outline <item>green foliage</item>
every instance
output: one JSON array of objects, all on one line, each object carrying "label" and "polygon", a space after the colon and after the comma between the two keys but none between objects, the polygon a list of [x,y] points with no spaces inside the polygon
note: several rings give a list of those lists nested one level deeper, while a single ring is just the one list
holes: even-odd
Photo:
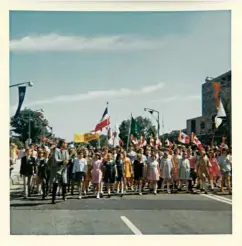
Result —
[{"label": "green foliage", "polygon": [[[142,117],[143,116],[139,116],[135,118],[135,120],[138,124],[140,128],[140,132],[137,135],[138,138],[142,137],[140,136],[145,136],[146,140],[147,139],[151,136],[155,137],[157,130],[156,128],[152,123],[150,119]],[[119,135],[119,136],[122,140],[125,147],[127,144],[129,131],[130,125],[130,120],[124,120],[119,127],[120,134]]]},{"label": "green foliage", "polygon": [[[30,127],[31,133],[30,137],[31,137],[33,143],[37,143],[40,142],[40,136],[44,136],[43,135],[47,136],[48,131],[47,130],[48,121],[44,118],[43,114],[38,113],[30,109],[25,109],[20,112],[20,115],[16,118],[12,117],[11,120],[11,127],[13,128],[13,132],[14,132],[19,135],[19,140],[24,143],[28,138],[29,132],[29,119],[31,119],[30,122]],[[42,123],[44,122],[45,124]]]},{"label": "green foliage", "polygon": [[19,140],[19,138],[15,137],[11,137],[10,140],[10,144],[13,143],[17,145],[18,149],[21,148],[25,147],[24,146],[24,143]]}]

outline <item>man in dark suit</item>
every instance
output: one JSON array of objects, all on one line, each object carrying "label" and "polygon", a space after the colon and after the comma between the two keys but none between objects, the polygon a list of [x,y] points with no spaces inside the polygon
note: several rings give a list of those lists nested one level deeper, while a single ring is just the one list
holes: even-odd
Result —
[{"label": "man in dark suit", "polygon": [[21,164],[20,171],[20,175],[23,176],[24,182],[24,198],[30,197],[31,185],[31,181],[32,177],[36,172],[36,161],[34,157],[32,155],[32,150],[30,149],[26,149],[25,154],[25,156],[21,158]]}]

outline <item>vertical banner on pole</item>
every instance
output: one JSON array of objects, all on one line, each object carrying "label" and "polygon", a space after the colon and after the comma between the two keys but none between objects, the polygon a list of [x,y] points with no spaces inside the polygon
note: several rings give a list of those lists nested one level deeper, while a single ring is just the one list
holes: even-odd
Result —
[{"label": "vertical banner on pole", "polygon": [[220,104],[219,100],[219,96],[221,84],[220,82],[213,82],[214,94],[216,102],[216,106],[218,109],[219,106],[219,102]]},{"label": "vertical banner on pole", "polygon": [[19,116],[23,102],[25,97],[26,91],[26,86],[21,86],[23,87],[19,87],[19,102],[17,110],[14,117],[15,117],[15,118]]}]

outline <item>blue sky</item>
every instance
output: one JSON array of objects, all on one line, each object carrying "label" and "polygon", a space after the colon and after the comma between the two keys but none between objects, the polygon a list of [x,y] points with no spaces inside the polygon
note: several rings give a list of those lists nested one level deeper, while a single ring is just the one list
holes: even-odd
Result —
[{"label": "blue sky", "polygon": [[[230,11],[182,12],[60,12],[10,11],[10,84],[18,83],[24,81],[30,81],[34,82],[34,87],[28,88],[26,97],[23,107],[29,107],[35,109],[44,108],[46,116],[56,135],[72,140],[74,133],[84,133],[92,130],[100,119],[108,100],[112,126],[129,117],[131,112],[135,116],[151,116],[142,109],[149,107],[158,110],[164,118],[165,132],[186,128],[186,119],[201,116],[201,85],[207,76],[215,77],[231,69],[231,16]],[[17,88],[10,90],[10,115],[14,114],[17,106],[18,98]]]}]

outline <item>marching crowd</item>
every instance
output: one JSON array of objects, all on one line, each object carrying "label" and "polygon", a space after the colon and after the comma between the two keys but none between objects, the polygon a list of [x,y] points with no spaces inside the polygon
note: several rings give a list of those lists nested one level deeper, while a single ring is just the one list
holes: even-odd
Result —
[{"label": "marching crowd", "polygon": [[[42,145],[40,146],[32,144],[27,148],[18,151],[18,156],[21,160],[20,174],[23,178],[24,182],[24,197],[27,198],[36,193],[42,196],[44,200],[48,194],[52,193],[52,203],[54,204],[58,195],[62,195],[63,200],[66,200],[68,195],[75,196],[74,191],[77,191],[79,199],[93,192],[98,200],[106,192],[108,197],[115,193],[121,196],[125,195],[129,190],[142,195],[146,189],[155,195],[159,192],[178,192],[185,188],[187,193],[194,192],[195,188],[207,193],[208,190],[214,190],[215,185],[222,192],[226,188],[231,195],[232,167],[232,148],[223,148],[206,146],[205,149],[200,150],[194,146],[173,145],[172,147],[160,147],[154,148],[148,145],[141,147],[129,146],[128,152],[119,146],[110,148],[106,147],[101,148],[83,147],[68,145],[65,140],[61,140],[58,145],[54,145],[49,147]],[[10,166],[12,159],[10,155]]]}]

